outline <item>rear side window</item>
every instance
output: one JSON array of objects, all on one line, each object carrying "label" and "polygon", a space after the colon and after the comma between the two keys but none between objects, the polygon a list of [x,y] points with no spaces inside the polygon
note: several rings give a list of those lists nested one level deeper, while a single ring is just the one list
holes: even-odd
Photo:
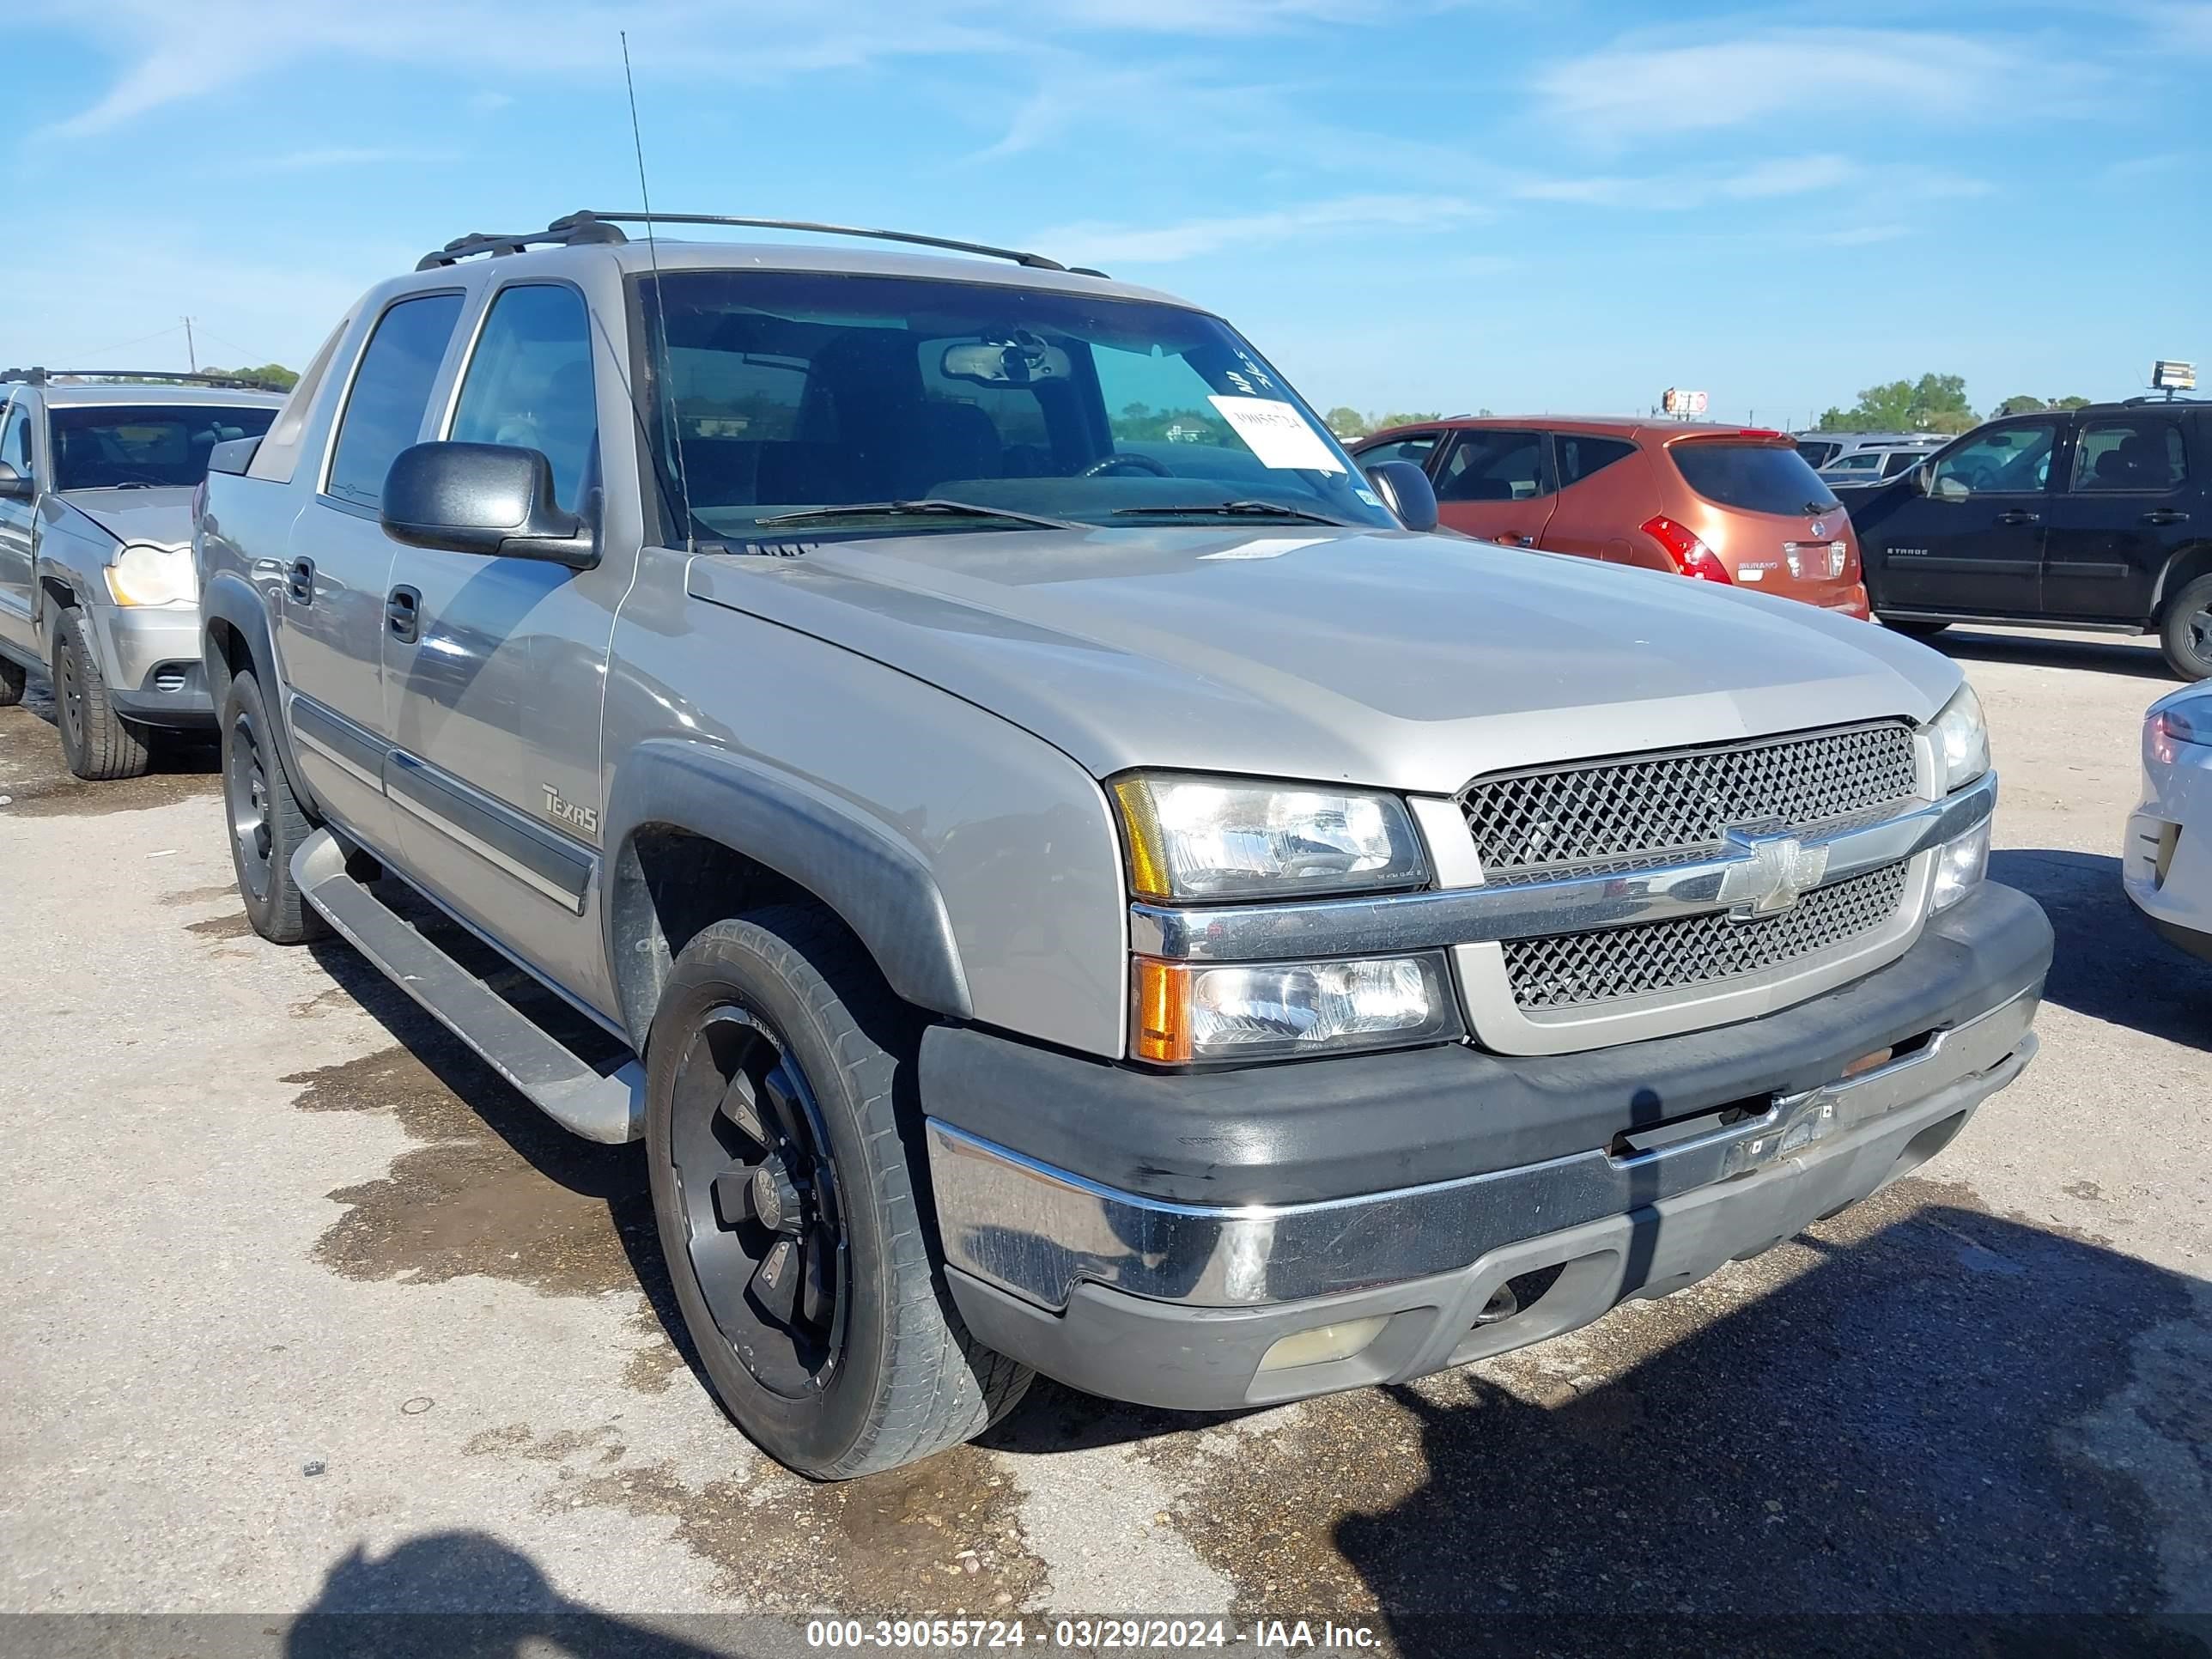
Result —
[{"label": "rear side window", "polygon": [[1436,482],[1435,491],[1439,501],[1481,502],[1526,500],[1545,493],[1541,434],[1533,431],[1478,429],[1461,433]]},{"label": "rear side window", "polygon": [[398,454],[417,441],[432,387],[463,303],[460,294],[446,293],[400,301],[388,308],[379,320],[365,349],[341,418],[328,473],[326,493],[343,501],[373,507],[380,505],[386,474]]},{"label": "rear side window", "polygon": [[558,284],[526,284],[505,288],[496,295],[470,362],[448,434],[451,441],[509,446],[538,451],[550,462],[557,504],[571,510],[577,506],[595,449],[598,435],[588,320],[581,295]]},{"label": "rear side window", "polygon": [[1815,468],[1825,466],[1837,456],[1842,447],[1840,444],[1834,441],[1800,441],[1797,445],[1798,453],[1807,461],[1808,465]]},{"label": "rear side window", "polygon": [[1839,505],[1826,486],[1795,448],[1768,444],[1695,441],[1675,444],[1667,453],[1690,489],[1706,500],[1725,507],[1773,514],[1795,515],[1832,511]]},{"label": "rear side window", "polygon": [[1626,441],[1577,434],[1556,434],[1554,442],[1560,488],[1573,485],[1636,453],[1634,445]]},{"label": "rear side window", "polygon": [[350,313],[331,332],[301,377],[256,450],[246,474],[252,478],[289,483],[293,477],[305,434],[305,428],[339,343],[349,331],[355,318]]},{"label": "rear side window", "polygon": [[2090,422],[2083,426],[2076,444],[2071,487],[2074,491],[2165,491],[2186,481],[2189,469],[2179,426],[2169,421],[2139,417]]}]

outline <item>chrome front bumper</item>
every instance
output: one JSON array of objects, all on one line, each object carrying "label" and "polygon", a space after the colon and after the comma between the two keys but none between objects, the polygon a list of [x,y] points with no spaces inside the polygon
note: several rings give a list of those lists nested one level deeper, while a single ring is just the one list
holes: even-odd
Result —
[{"label": "chrome front bumper", "polygon": [[[2039,985],[1875,1069],[1809,1091],[1771,1098],[1765,1111],[1731,1123],[1690,1124],[1632,1137],[1643,1148],[1601,1149],[1462,1179],[1322,1202],[1227,1207],[1164,1202],[1100,1186],[932,1118],[927,1122],[930,1164],[945,1257],[951,1267],[1040,1309],[1065,1310],[1079,1283],[1194,1308],[1241,1309],[1346,1292],[1456,1270],[1511,1243],[1623,1215],[1778,1166],[1844,1155],[1863,1143],[1891,1139],[1916,1112],[1936,1123],[1961,1115],[2012,1079],[2033,1055]],[[1899,1171],[1894,1158],[1869,1176],[1866,1191]]]}]

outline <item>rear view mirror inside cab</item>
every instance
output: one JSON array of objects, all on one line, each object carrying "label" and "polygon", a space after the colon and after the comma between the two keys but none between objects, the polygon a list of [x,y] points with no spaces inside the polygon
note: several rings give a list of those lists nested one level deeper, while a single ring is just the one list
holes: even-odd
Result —
[{"label": "rear view mirror inside cab", "polygon": [[1018,386],[1069,379],[1073,370],[1068,352],[1024,332],[1007,340],[951,344],[945,349],[939,367],[945,379],[961,380],[985,386]]}]

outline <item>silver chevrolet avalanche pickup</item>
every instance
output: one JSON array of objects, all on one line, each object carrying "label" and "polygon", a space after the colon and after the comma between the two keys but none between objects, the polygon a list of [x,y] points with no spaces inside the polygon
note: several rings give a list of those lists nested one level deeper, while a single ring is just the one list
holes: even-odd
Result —
[{"label": "silver chevrolet avalanche pickup", "polygon": [[144,773],[157,732],[212,726],[215,712],[201,673],[201,629],[192,588],[190,501],[216,445],[265,432],[283,399],[254,383],[228,376],[34,369],[0,373],[0,707],[21,702],[32,668],[49,675],[64,759],[76,777],[106,781]]},{"label": "silver chevrolet avalanche pickup", "polygon": [[641,1139],[675,1295],[703,1368],[736,1422],[778,1459],[818,1478],[881,1471],[974,1437],[1012,1407],[1036,1370],[1102,1395],[1170,1407],[1232,1409],[1422,1375],[1546,1338],[1766,1249],[1923,1163],[2028,1062],[2052,934],[2032,901],[1984,878],[1996,784],[1979,708],[1953,662],[1882,629],[1747,592],[1441,536],[1417,471],[1360,471],[1265,358],[1210,312],[1030,253],[838,249],[653,240],[584,213],[528,235],[465,237],[370,292],[334,331],[267,434],[219,451],[194,537],[237,877],[253,926],[278,942],[336,929],[559,1121],[599,1141]]}]

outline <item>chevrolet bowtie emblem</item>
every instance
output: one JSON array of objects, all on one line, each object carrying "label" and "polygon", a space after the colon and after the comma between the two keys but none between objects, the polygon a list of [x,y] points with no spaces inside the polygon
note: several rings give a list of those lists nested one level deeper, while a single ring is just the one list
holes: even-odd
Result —
[{"label": "chevrolet bowtie emblem", "polygon": [[1718,896],[1733,922],[1750,922],[1778,915],[1794,907],[1803,892],[1818,885],[1826,872],[1829,852],[1826,847],[1808,848],[1794,836],[1733,829],[1725,833],[1726,852],[1733,861],[1723,876]]}]

